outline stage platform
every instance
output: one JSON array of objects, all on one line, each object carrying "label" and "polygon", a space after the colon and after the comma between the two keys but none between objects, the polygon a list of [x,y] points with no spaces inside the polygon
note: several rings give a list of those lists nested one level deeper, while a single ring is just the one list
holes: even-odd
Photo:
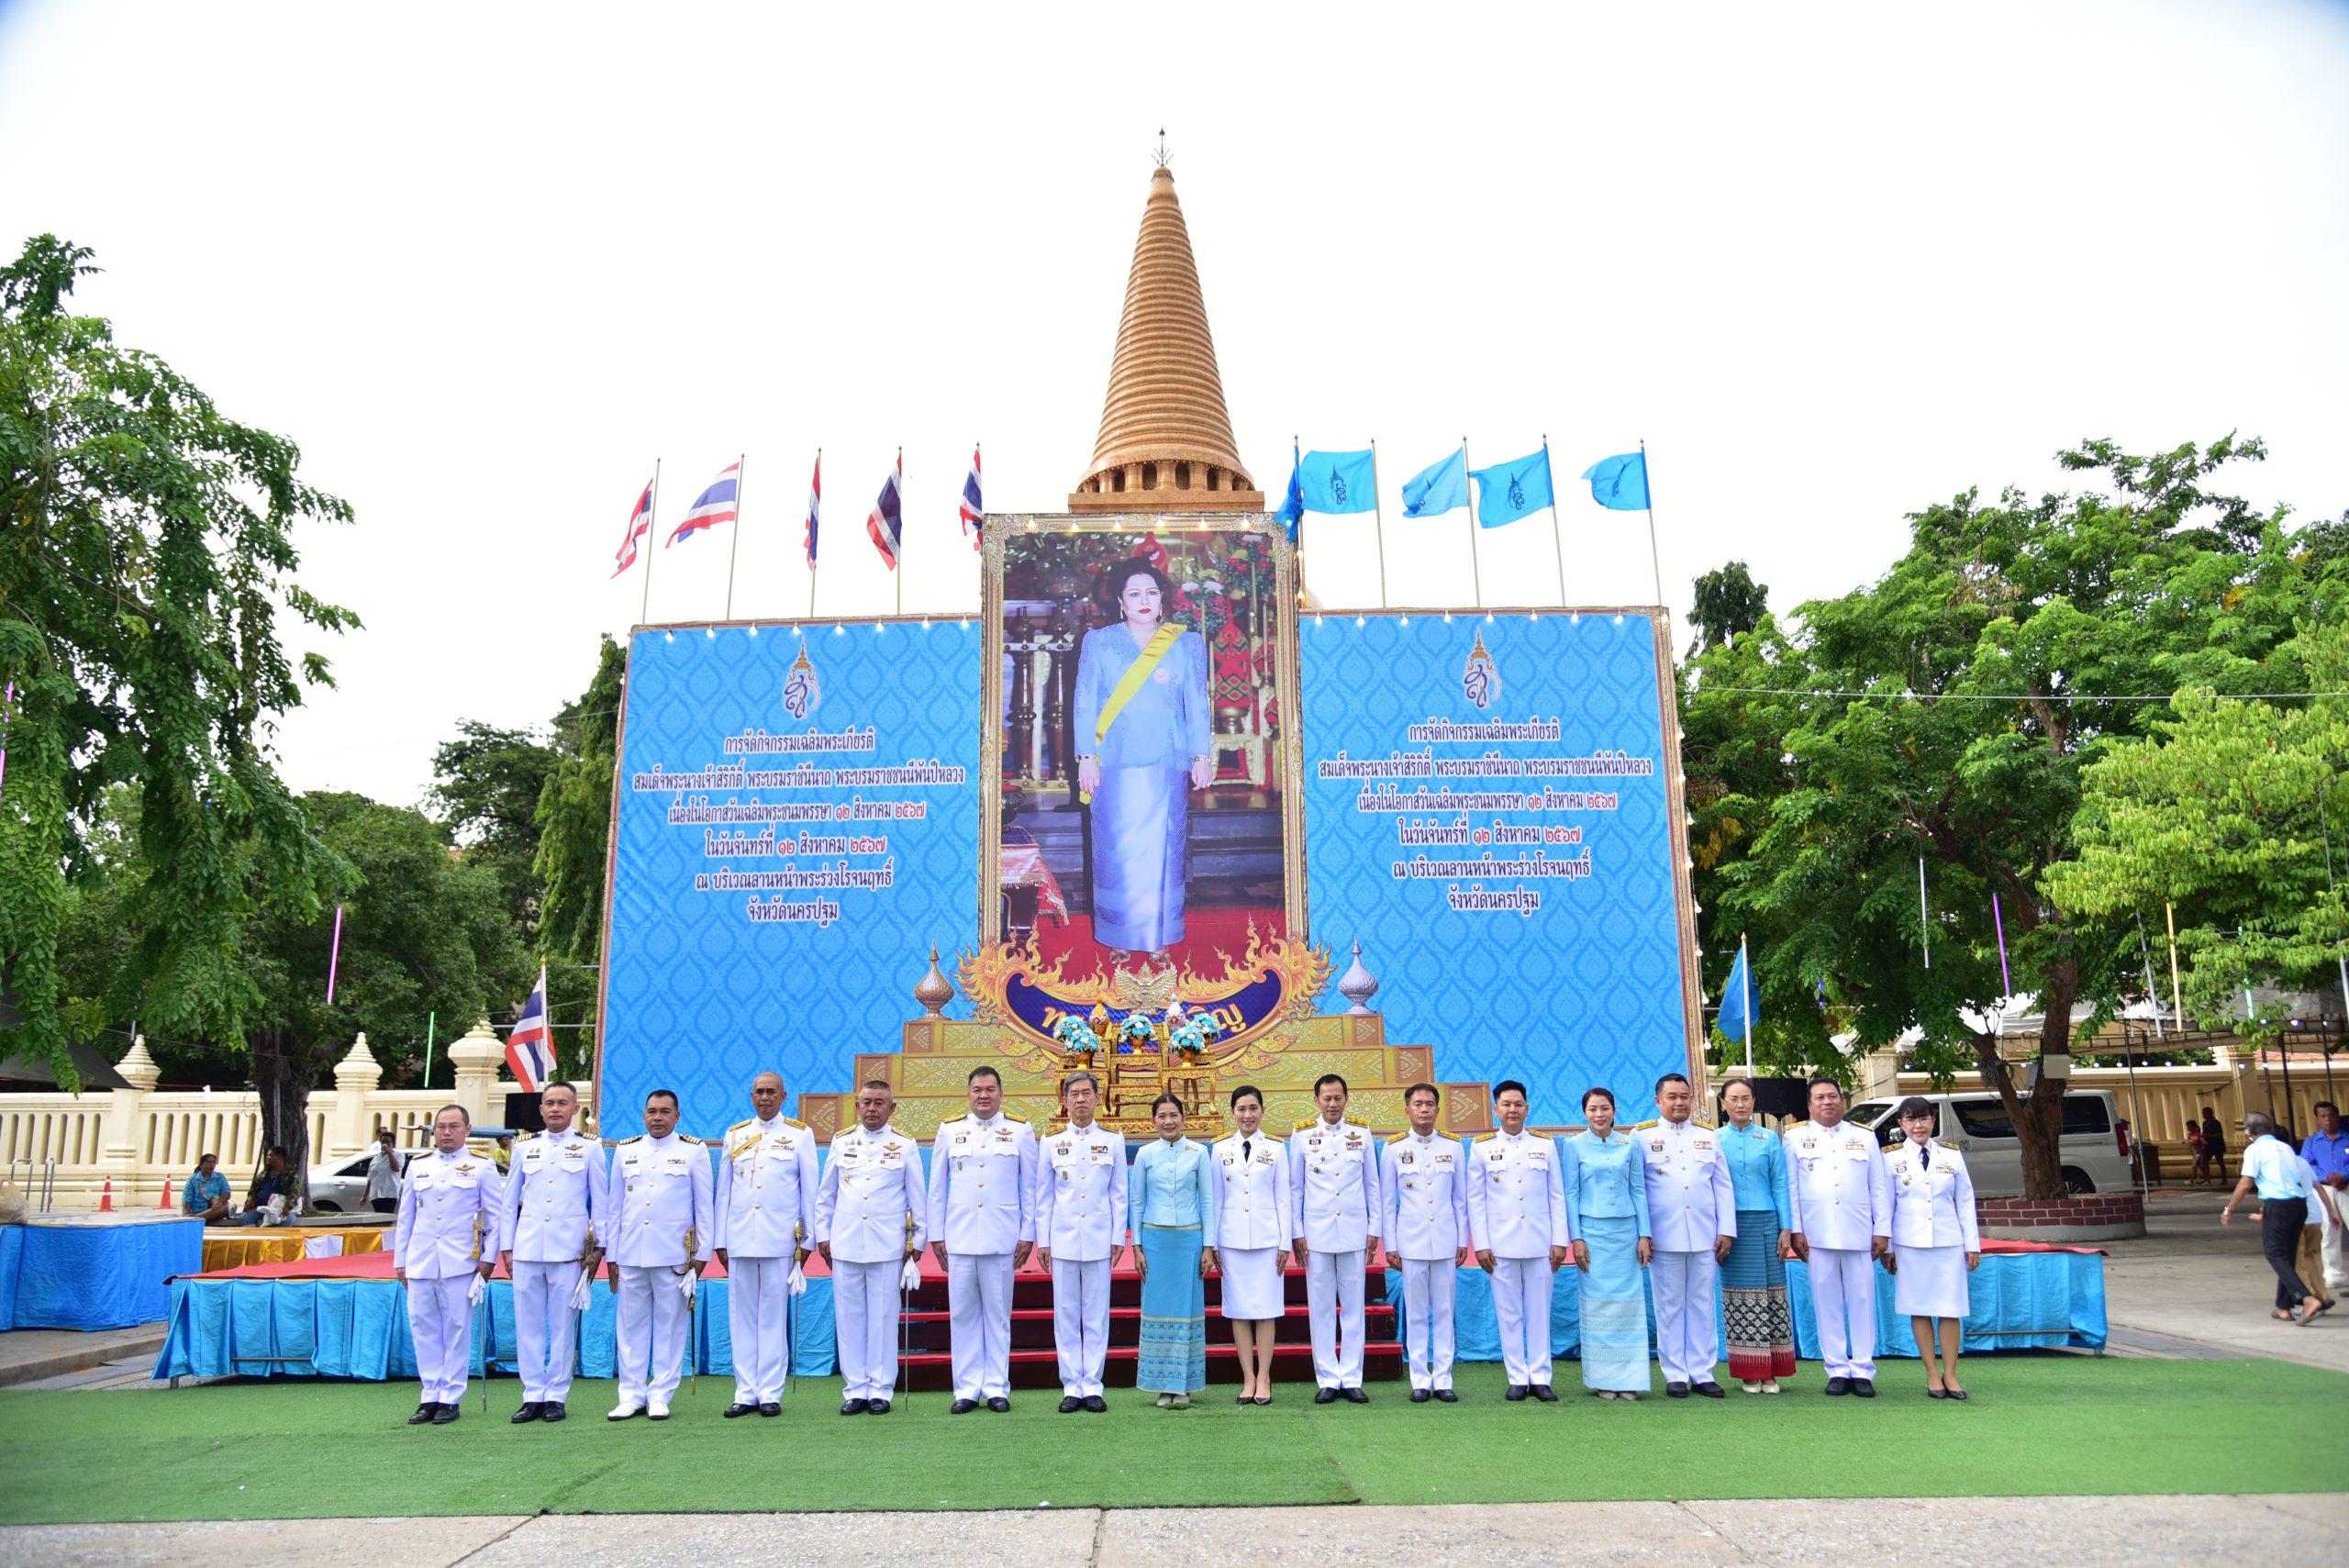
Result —
[{"label": "stage platform", "polygon": [[119,1211],[61,1211],[29,1215],[24,1224],[0,1226],[0,1329],[106,1329],[154,1322],[165,1315],[174,1287],[168,1282],[201,1264],[203,1223],[162,1209]]}]

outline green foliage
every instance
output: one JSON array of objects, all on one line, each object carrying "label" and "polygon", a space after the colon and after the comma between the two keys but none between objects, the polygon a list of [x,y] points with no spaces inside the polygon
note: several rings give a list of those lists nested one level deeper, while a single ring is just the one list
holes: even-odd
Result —
[{"label": "green foliage", "polygon": [[68,889],[93,875],[92,828],[109,786],[138,784],[134,862],[106,917],[130,935],[106,987],[113,1004],[161,1029],[238,1040],[262,995],[242,962],[251,925],[315,908],[324,868],[298,808],[276,775],[267,743],[273,719],[328,675],[322,657],[289,660],[276,635],[280,606],[324,632],[355,628],[358,618],[300,588],[292,531],[300,521],[349,521],[349,506],[297,479],[298,451],[290,441],[225,417],[202,392],[154,356],[117,346],[106,322],[66,311],[91,253],[42,235],[0,272],[0,450],[6,457],[6,537],[0,539],[0,680],[14,684],[0,848],[0,973],[20,1019],[0,1048],[46,1053],[69,1083],[68,1030],[87,1023],[90,1008],[66,1000],[57,943],[68,919]]},{"label": "green foliage", "polygon": [[1691,657],[1754,630],[1767,611],[1767,587],[1754,584],[1743,561],[1733,561],[1696,579],[1691,617],[1699,633],[1690,651]]},{"label": "green foliage", "polygon": [[466,719],[459,724],[459,739],[438,747],[434,758],[435,783],[428,803],[464,845],[467,861],[488,870],[499,884],[510,919],[526,939],[536,931],[539,885],[534,864],[540,835],[535,817],[538,802],[560,760],[557,751],[524,731],[507,729]]}]

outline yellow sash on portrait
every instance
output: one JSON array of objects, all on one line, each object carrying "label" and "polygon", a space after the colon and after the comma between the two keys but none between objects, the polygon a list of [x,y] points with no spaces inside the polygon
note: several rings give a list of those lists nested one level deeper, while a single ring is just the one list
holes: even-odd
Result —
[{"label": "yellow sash on portrait", "polygon": [[[1182,628],[1163,623],[1142,648],[1134,663],[1122,675],[1104,704],[1097,722],[1096,742],[1097,750],[1122,709],[1141,690],[1163,658],[1181,638]],[[1091,792],[1080,792],[1080,801],[1090,805]]]}]

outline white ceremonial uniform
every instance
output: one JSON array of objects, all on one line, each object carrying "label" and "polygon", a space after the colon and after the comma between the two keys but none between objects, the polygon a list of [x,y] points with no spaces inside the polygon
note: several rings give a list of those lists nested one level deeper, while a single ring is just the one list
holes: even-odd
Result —
[{"label": "white ceremonial uniform", "polygon": [[1289,1141],[1292,1218],[1306,1244],[1308,1306],[1317,1383],[1324,1388],[1359,1387],[1362,1381],[1365,1255],[1372,1217],[1380,1211],[1378,1176],[1373,1140],[1364,1122],[1350,1117],[1334,1125],[1319,1117],[1298,1124]]},{"label": "white ceremonial uniform", "polygon": [[605,1168],[600,1140],[584,1136],[574,1128],[561,1134],[546,1133],[518,1140],[506,1182],[499,1250],[510,1253],[518,1362],[526,1403],[565,1404],[574,1373],[579,1312],[573,1305],[585,1257],[607,1229]]},{"label": "white ceremonial uniform", "polygon": [[683,1377],[690,1306],[677,1286],[691,1260],[707,1262],[712,1255],[715,1218],[709,1156],[705,1145],[674,1133],[662,1140],[640,1135],[618,1145],[607,1180],[607,1205],[612,1228],[606,1239],[607,1261],[619,1265],[616,1359],[620,1406],[664,1409]]},{"label": "white ceremonial uniform", "polygon": [[1808,1267],[1822,1356],[1829,1377],[1875,1377],[1876,1305],[1872,1239],[1890,1236],[1892,1199],[1888,1174],[1873,1132],[1844,1120],[1829,1129],[1810,1121],[1787,1128],[1781,1136],[1787,1165],[1790,1231],[1805,1238],[1809,1254]]},{"label": "white ceremonial uniform", "polygon": [[918,1141],[887,1125],[870,1133],[860,1125],[833,1138],[822,1173],[813,1234],[817,1240],[829,1242],[844,1400],[889,1400],[898,1374],[897,1335],[901,1308],[900,1286],[905,1260],[918,1257],[928,1240],[925,1182]]},{"label": "white ceremonial uniform", "polygon": [[955,1399],[1008,1397],[1009,1326],[1015,1258],[1019,1244],[1034,1240],[1032,1190],[1037,1143],[1026,1119],[1000,1111],[990,1119],[969,1114],[942,1123],[935,1139],[928,1196],[930,1237],[947,1252]]},{"label": "white ceremonial uniform", "polygon": [[466,1149],[451,1155],[436,1149],[411,1160],[396,1214],[393,1241],[394,1263],[406,1275],[408,1316],[421,1388],[420,1403],[451,1405],[461,1404],[471,1366],[473,1305],[468,1297],[482,1258],[493,1255],[499,1232],[502,1187],[495,1161]]},{"label": "white ceremonial uniform", "polygon": [[1653,1255],[1649,1275],[1656,1317],[1659,1362],[1667,1385],[1714,1383],[1720,1355],[1717,1240],[1736,1237],[1735,1188],[1717,1129],[1690,1118],[1675,1123],[1664,1118],[1638,1125],[1633,1135],[1644,1176]]},{"label": "white ceremonial uniform", "polygon": [[1528,1129],[1515,1136],[1497,1130],[1478,1136],[1467,1151],[1472,1168],[1467,1201],[1473,1246],[1494,1254],[1492,1291],[1508,1382],[1512,1387],[1548,1385],[1553,1380],[1552,1312],[1555,1278],[1549,1250],[1571,1240],[1559,1151],[1553,1138]]},{"label": "white ceremonial uniform", "polygon": [[1210,1215],[1207,1233],[1219,1254],[1219,1314],[1228,1320],[1264,1321],[1285,1315],[1285,1285],[1277,1262],[1296,1236],[1286,1145],[1261,1127],[1249,1138],[1236,1133],[1211,1145]]},{"label": "white ceremonial uniform", "polygon": [[1423,1138],[1409,1130],[1388,1139],[1382,1168],[1380,1231],[1389,1256],[1398,1261],[1404,1284],[1407,1351],[1412,1388],[1450,1389],[1455,1351],[1454,1311],[1459,1249],[1467,1245],[1471,1232],[1464,1149],[1459,1140],[1439,1133]]},{"label": "white ceremonial uniform", "polygon": [[816,1137],[803,1123],[780,1115],[770,1120],[747,1119],[729,1129],[722,1141],[716,1189],[714,1248],[725,1250],[729,1327],[738,1404],[778,1403],[793,1353],[786,1332],[790,1317],[789,1277],[802,1256],[818,1200]]},{"label": "white ceremonial uniform", "polygon": [[1981,1251],[1974,1190],[1964,1153],[1951,1144],[1936,1140],[1921,1148],[1911,1139],[1885,1157],[1893,1196],[1891,1240],[1895,1264],[1895,1310],[1904,1316],[1965,1318],[1969,1314],[1970,1296],[1965,1254]]},{"label": "white ceremonial uniform", "polygon": [[1123,1133],[1105,1128],[1097,1120],[1083,1130],[1071,1126],[1042,1140],[1038,1154],[1032,1205],[1036,1240],[1052,1252],[1055,1342],[1064,1395],[1078,1397],[1103,1395],[1112,1265],[1128,1232],[1128,1167]]}]

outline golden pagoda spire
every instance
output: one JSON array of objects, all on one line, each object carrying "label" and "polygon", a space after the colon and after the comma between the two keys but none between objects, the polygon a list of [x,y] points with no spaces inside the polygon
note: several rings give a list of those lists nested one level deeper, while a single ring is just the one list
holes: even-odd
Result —
[{"label": "golden pagoda spire", "polygon": [[1190,241],[1165,157],[1163,135],[1134,254],[1096,450],[1089,469],[1069,499],[1071,511],[1263,511],[1264,496],[1238,458]]}]

